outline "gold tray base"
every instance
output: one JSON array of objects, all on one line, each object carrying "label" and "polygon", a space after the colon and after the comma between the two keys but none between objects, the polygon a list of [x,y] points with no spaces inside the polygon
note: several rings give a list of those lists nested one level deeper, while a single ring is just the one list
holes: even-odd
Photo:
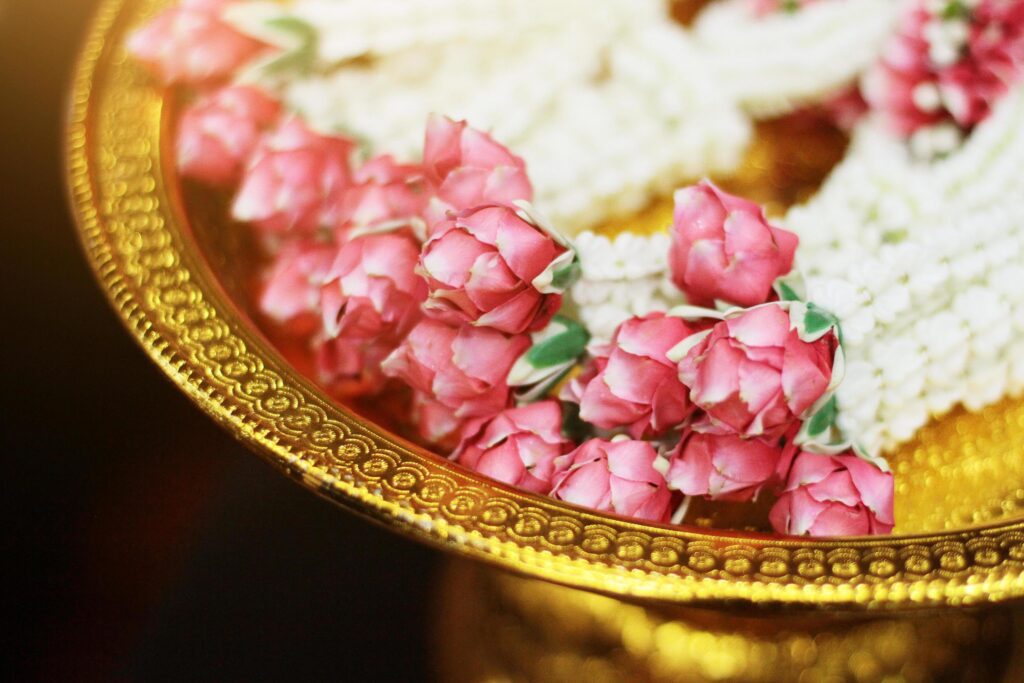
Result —
[{"label": "gold tray base", "polygon": [[833,612],[760,610],[740,607],[727,611],[635,603],[511,575],[476,563],[452,561],[441,584],[439,620],[434,630],[440,680],[455,682],[518,681],[560,683],[628,681],[722,681],[751,683],[823,681],[910,681],[974,681],[987,683],[1024,680],[1024,608],[1012,607],[852,615]]}]

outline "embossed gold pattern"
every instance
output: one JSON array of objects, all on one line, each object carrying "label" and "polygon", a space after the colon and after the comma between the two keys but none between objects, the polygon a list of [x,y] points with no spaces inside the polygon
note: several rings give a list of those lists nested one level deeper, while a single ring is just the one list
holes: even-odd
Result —
[{"label": "embossed gold pattern", "polygon": [[[810,541],[751,533],[664,527],[634,523],[589,512],[489,482],[409,444],[338,406],[303,378],[253,328],[226,293],[197,246],[167,157],[167,98],[126,55],[122,46],[126,30],[167,3],[163,0],[105,0],[81,58],[66,141],[70,187],[85,249],[98,277],[125,324],[163,371],[207,413],[285,472],[323,496],[408,534],[451,550],[538,577],[610,593],[675,601],[741,601],[893,607],[999,601],[1024,595],[1024,522],[1006,517],[1018,509],[1024,477],[1024,406],[1010,401],[979,415],[961,414],[932,428],[896,459],[901,477],[898,528],[924,535]],[[962,528],[972,522],[995,522],[987,527]]]}]

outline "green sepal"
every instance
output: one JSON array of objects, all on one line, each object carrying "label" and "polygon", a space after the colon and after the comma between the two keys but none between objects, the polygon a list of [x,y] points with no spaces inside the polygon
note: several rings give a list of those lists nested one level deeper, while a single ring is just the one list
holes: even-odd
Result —
[{"label": "green sepal", "polygon": [[781,301],[797,301],[801,299],[788,283],[780,281],[776,286]]},{"label": "green sepal", "polygon": [[777,278],[773,284],[773,288],[781,302],[801,302],[806,300],[806,285],[803,277],[801,273],[797,271],[793,271],[787,275]]},{"label": "green sepal", "polygon": [[516,388],[516,399],[521,403],[528,403],[537,400],[551,391],[576,365],[585,352],[590,339],[590,333],[579,322],[557,314],[546,328],[532,335],[533,345],[516,360],[509,372],[507,379],[509,386]]},{"label": "green sepal", "polygon": [[834,427],[838,414],[838,409],[836,397],[833,394],[825,403],[807,422],[806,429],[809,436],[814,437],[822,435],[829,431]]},{"label": "green sepal", "polygon": [[971,13],[970,6],[962,0],[950,0],[938,14],[944,20],[966,19],[970,17]]},{"label": "green sepal", "polygon": [[575,321],[560,315],[556,315],[551,324],[564,326],[564,330],[535,344],[526,352],[525,359],[535,368],[540,369],[553,367],[575,360],[581,356],[590,340],[590,334],[582,325]]},{"label": "green sepal", "polygon": [[666,353],[666,357],[673,363],[678,363],[689,354],[689,352],[693,349],[711,334],[712,330],[709,329],[690,335],[673,347]]},{"label": "green sepal", "polygon": [[806,312],[804,318],[804,329],[807,334],[817,336],[823,334],[830,329],[834,327],[838,329],[839,325],[839,321],[834,315],[812,303],[808,303]]},{"label": "green sepal", "polygon": [[578,256],[574,252],[574,256],[571,262],[566,266],[554,271],[552,278],[551,286],[560,291],[565,291],[580,279],[582,271]]},{"label": "green sepal", "polygon": [[835,331],[837,339],[841,345],[843,338],[839,319],[829,311],[811,302],[795,301],[784,303],[789,308],[791,323],[798,333],[801,339],[806,342],[814,342],[823,337],[831,331]]},{"label": "green sepal", "polygon": [[679,318],[688,321],[697,321],[707,319],[721,321],[732,315],[742,312],[744,309],[733,307],[726,310],[717,309],[713,309],[685,304],[671,307],[666,313],[667,316]]},{"label": "green sepal", "polygon": [[535,384],[517,385],[513,396],[519,406],[535,402],[547,396],[569,373],[576,366],[574,361],[549,369]]},{"label": "green sepal", "polygon": [[273,76],[288,72],[306,73],[311,70],[316,60],[319,37],[314,26],[298,18],[289,16],[271,18],[264,23],[267,27],[277,32],[293,36],[295,41],[295,47],[264,64],[262,69],[266,75]]}]

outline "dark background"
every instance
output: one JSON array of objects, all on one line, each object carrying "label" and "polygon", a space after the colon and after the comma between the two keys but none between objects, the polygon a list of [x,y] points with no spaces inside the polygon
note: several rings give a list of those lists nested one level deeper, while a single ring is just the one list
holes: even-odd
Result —
[{"label": "dark background", "polygon": [[0,0],[0,132],[4,307],[2,439],[3,563],[6,567],[0,612],[7,623],[0,650],[0,678],[11,680],[423,680],[431,666],[425,642],[433,613],[429,598],[441,558],[432,551],[386,533],[319,500],[274,471],[207,419],[159,373],[124,331],[94,281],[78,245],[66,201],[61,164],[61,134],[70,70],[96,0]]}]

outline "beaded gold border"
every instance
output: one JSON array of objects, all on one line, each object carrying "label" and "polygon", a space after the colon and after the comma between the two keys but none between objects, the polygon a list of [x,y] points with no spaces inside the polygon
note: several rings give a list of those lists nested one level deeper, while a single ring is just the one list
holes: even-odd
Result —
[{"label": "beaded gold border", "polygon": [[123,48],[125,31],[164,5],[167,0],[104,0],[81,55],[74,86],[66,138],[67,176],[84,248],[100,282],[126,326],[165,374],[208,414],[277,467],[320,495],[411,537],[532,576],[612,594],[679,602],[741,601],[884,607],[994,602],[1024,596],[1024,523],[1016,522],[931,535],[810,541],[736,532],[710,532],[639,524],[589,512],[484,480],[408,444],[337,406],[302,378],[247,324],[220,287],[192,240],[173,173],[164,173],[163,93],[127,57]]}]

